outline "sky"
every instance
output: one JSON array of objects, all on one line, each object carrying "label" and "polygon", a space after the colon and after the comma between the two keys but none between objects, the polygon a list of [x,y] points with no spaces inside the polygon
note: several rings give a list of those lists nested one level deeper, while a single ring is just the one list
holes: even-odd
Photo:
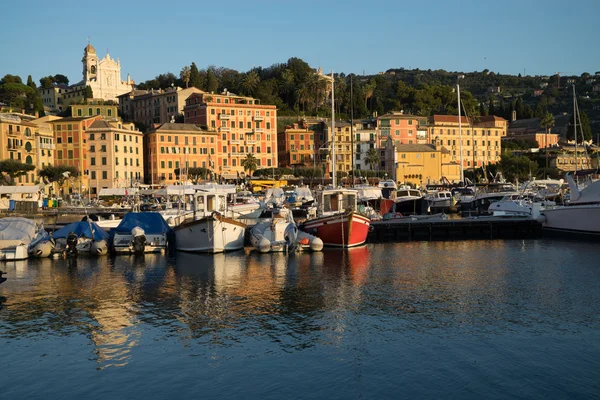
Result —
[{"label": "sky", "polygon": [[26,2],[9,2],[1,6],[0,78],[6,74],[19,75],[25,81],[30,74],[37,83],[42,76],[64,74],[74,83],[82,79],[82,56],[89,39],[101,58],[107,53],[120,60],[123,80],[129,73],[138,83],[170,71],[178,76],[182,67],[195,62],[200,70],[212,65],[245,72],[254,67],[265,67],[286,62],[291,57],[300,58],[314,68],[322,67],[324,72],[365,74],[370,75],[396,68],[473,72],[487,69],[500,74],[552,75],[559,71],[564,76],[600,71],[600,25],[597,20],[600,13],[600,0],[579,0],[573,3],[554,0],[485,1],[481,0],[361,1],[348,0],[330,1],[246,0],[177,2],[146,0],[105,1],[98,2],[30,0]]}]

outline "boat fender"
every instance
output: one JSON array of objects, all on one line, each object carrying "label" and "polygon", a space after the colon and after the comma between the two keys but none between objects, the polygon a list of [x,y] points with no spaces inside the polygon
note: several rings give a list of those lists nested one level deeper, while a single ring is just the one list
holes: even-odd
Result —
[{"label": "boat fender", "polygon": [[34,248],[34,253],[35,257],[39,258],[43,258],[47,257],[51,254],[53,247],[54,247],[50,241],[43,241],[45,242],[38,243]]},{"label": "boat fender", "polygon": [[312,251],[320,251],[322,250],[324,245],[322,240],[320,238],[316,237],[312,239],[312,240],[310,243],[310,247]]},{"label": "boat fender", "polygon": [[107,244],[105,240],[101,240],[99,241],[94,241],[91,245],[91,246],[90,250],[91,254],[99,255],[103,255],[107,254],[108,250],[108,248]]},{"label": "boat fender", "polygon": [[257,246],[258,250],[263,253],[270,251],[271,245],[270,241],[266,238],[265,237],[261,237],[258,241]]}]

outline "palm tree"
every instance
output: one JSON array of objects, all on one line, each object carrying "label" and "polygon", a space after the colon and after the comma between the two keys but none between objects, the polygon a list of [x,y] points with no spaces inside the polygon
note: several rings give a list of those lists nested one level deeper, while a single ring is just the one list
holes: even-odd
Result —
[{"label": "palm tree", "polygon": [[258,86],[260,82],[260,77],[256,71],[253,70],[243,75],[240,85],[240,88],[245,95],[253,95],[254,91]]},{"label": "palm tree", "polygon": [[252,172],[257,170],[258,165],[258,161],[254,155],[252,154],[247,154],[246,158],[241,161],[241,165],[244,169],[249,171],[248,177],[252,177]]},{"label": "palm tree", "polygon": [[555,121],[554,117],[551,113],[547,112],[546,112],[542,118],[541,117],[540,126],[545,129],[546,129],[545,141],[546,155],[546,171],[548,168],[548,155],[549,157],[548,148],[548,135],[551,128],[555,126]]},{"label": "palm tree", "polygon": [[370,165],[372,171],[374,170],[374,166],[379,164],[380,160],[379,152],[374,148],[372,148],[368,150],[364,159],[364,161]]},{"label": "palm tree", "polygon": [[180,77],[182,81],[186,84],[186,88],[188,88],[191,77],[191,68],[188,66],[184,66],[181,71],[180,73]]}]

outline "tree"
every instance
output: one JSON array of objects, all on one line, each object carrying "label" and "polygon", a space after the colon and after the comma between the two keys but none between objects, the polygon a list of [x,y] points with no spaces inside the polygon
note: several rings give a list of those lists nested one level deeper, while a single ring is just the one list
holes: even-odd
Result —
[{"label": "tree", "polygon": [[371,166],[371,170],[375,170],[374,166],[379,164],[380,160],[379,151],[378,153],[377,149],[372,148],[368,150],[364,159],[365,162]]},{"label": "tree", "polygon": [[56,74],[53,78],[54,83],[59,84],[69,85],[69,79],[64,75],[60,74]]},{"label": "tree", "polygon": [[52,77],[48,76],[40,79],[40,88],[45,89],[51,89],[53,86],[53,81]]},{"label": "tree", "polygon": [[37,89],[37,87],[34,82],[31,75],[28,75],[27,82],[27,86],[28,86],[34,89]]},{"label": "tree", "polygon": [[180,77],[183,82],[185,83],[187,89],[189,87],[189,83],[191,78],[191,70],[189,66],[184,66],[181,71],[180,73]]},{"label": "tree", "polygon": [[36,166],[29,164],[23,163],[19,161],[11,159],[8,159],[0,161],[0,177],[3,182],[10,185],[16,185],[15,179],[26,174],[30,171],[34,170]]},{"label": "tree", "polygon": [[194,62],[192,62],[190,68],[190,81],[189,81],[191,86],[194,87],[201,89],[201,85],[202,85],[201,79],[198,68]]},{"label": "tree", "polygon": [[495,104],[494,106],[494,101],[493,97],[490,96],[488,102],[488,115],[492,116],[496,115]]},{"label": "tree", "polygon": [[248,176],[252,176],[252,172],[257,170],[258,165],[258,161],[254,155],[252,154],[247,154],[246,158],[241,161],[241,165],[244,169],[249,171]]},{"label": "tree", "polygon": [[84,99],[93,99],[93,91],[90,85],[86,85],[84,96]]},{"label": "tree", "polygon": [[46,182],[52,183],[57,182],[59,187],[62,187],[65,181],[72,177],[72,178],[79,177],[79,172],[77,168],[73,166],[61,165],[54,166],[49,165],[38,171],[38,175],[41,178],[45,178]]},{"label": "tree", "polygon": [[216,77],[214,72],[215,68],[214,66],[210,66],[206,71],[205,84],[206,91],[211,92],[216,92],[219,86],[219,83],[217,77]]},{"label": "tree", "polygon": [[257,72],[253,70],[243,75],[239,86],[242,93],[246,95],[252,95],[260,82],[260,78]]},{"label": "tree", "polygon": [[546,148],[546,169],[548,169],[548,159],[549,155],[548,148],[549,147],[548,142],[548,135],[550,131],[551,128],[555,126],[555,121],[554,117],[551,113],[547,112],[546,112],[540,121],[540,126],[546,130],[545,141],[546,142],[544,147]]}]

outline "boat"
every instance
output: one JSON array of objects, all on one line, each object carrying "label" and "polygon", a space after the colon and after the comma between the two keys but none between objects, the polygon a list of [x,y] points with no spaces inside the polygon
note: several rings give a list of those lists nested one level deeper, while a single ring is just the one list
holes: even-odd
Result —
[{"label": "boat", "polygon": [[23,260],[31,257],[45,257],[49,256],[51,249],[46,243],[48,235],[41,225],[35,221],[27,218],[19,217],[8,217],[0,219],[0,260]]},{"label": "boat", "polygon": [[382,201],[381,213],[384,215],[390,213],[395,214],[399,214],[403,216],[414,215],[420,215],[427,214],[429,207],[428,202],[422,192],[418,189],[413,189],[409,187],[401,187],[396,191],[395,200],[386,200]]},{"label": "boat", "polygon": [[115,253],[132,254],[140,254],[158,252],[165,252],[173,238],[172,230],[164,219],[159,213],[153,212],[128,212],[123,218],[118,226],[109,231],[109,242],[110,250]]},{"label": "boat", "polygon": [[244,245],[244,238],[247,225],[235,219],[225,216],[228,210],[227,192],[215,187],[204,190],[198,190],[194,195],[193,211],[194,215],[191,220],[179,225],[174,228],[177,249],[181,251],[217,253],[242,249]]},{"label": "boat", "polygon": [[357,191],[352,189],[336,188],[325,188],[315,192],[317,200],[317,217],[305,221],[300,227],[304,232],[315,235],[323,241],[324,246],[345,247],[352,247],[361,245],[366,242],[370,226],[370,218],[357,212]]},{"label": "boat", "polygon": [[295,250],[297,242],[298,229],[292,217],[291,211],[286,208],[281,208],[273,212],[273,217],[268,219],[263,220],[254,225],[250,230],[249,240],[254,248],[263,253],[272,252],[291,252]]},{"label": "boat", "polygon": [[433,213],[440,212],[449,212],[451,207],[453,206],[453,202],[452,193],[448,190],[435,190],[427,193],[425,197],[428,203],[429,210]]},{"label": "boat", "polygon": [[543,229],[551,233],[566,234],[572,233],[590,236],[600,237],[600,181],[594,181],[580,191],[571,174],[567,174],[566,178],[569,186],[570,194],[570,199],[563,205],[541,211],[543,217],[542,224]]},{"label": "boat", "polygon": [[108,253],[109,233],[100,227],[93,221],[85,220],[71,223],[52,233],[52,239],[54,242],[54,249],[52,253],[72,256],[76,256],[81,253],[92,255],[104,255]]},{"label": "boat", "polygon": [[515,195],[519,195],[512,184],[508,183],[489,183],[478,189],[474,196],[463,197],[457,204],[457,211],[464,217],[484,215],[491,215],[489,208],[490,204],[502,200],[506,196]]}]

